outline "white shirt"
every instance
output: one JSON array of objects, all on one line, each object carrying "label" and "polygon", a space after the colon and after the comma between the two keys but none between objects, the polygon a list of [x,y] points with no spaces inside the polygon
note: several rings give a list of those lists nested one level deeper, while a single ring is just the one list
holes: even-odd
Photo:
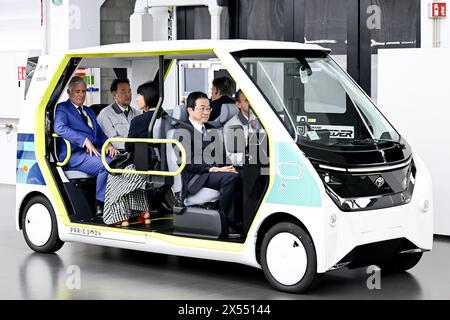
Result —
[{"label": "white shirt", "polygon": [[[230,145],[227,142],[228,139],[231,138],[229,135],[233,136],[232,132],[234,132],[229,128],[232,126],[239,126],[243,129],[244,133],[245,140],[244,141],[246,147],[248,142],[249,133],[257,132],[258,130],[252,128],[248,125],[244,125],[239,117],[239,114],[237,114],[228,121],[224,126],[223,133],[224,131],[224,137],[226,153],[227,157],[231,160],[233,165],[238,166],[242,166],[244,163],[244,153],[233,153],[226,148]],[[256,116],[252,111],[250,114],[250,120],[244,112],[239,113],[246,118],[248,122],[249,121],[258,121]]]},{"label": "white shirt", "polygon": [[[88,126],[92,129],[93,129],[93,125],[92,121],[90,117],[84,109],[84,106],[82,110],[83,113],[86,117],[88,122]],[[78,110],[79,113],[80,111],[80,107],[76,105],[71,101],[72,105]]]},{"label": "white shirt", "polygon": [[[258,120],[256,116],[253,112],[250,111],[250,117],[249,117],[243,112],[241,112],[242,115],[249,123],[253,121],[255,124]],[[243,126],[245,131],[246,137],[246,139],[248,135],[248,131],[249,129],[251,133],[252,132],[256,130],[250,126],[245,125]]]},{"label": "white shirt", "polygon": [[[193,126],[196,130],[203,134],[202,129],[203,128],[205,128],[205,133],[206,131],[206,129],[203,123],[199,123],[195,121],[190,118],[189,119],[189,120]],[[209,170],[209,172],[212,172],[213,171],[213,167],[212,166]]]},{"label": "white shirt", "polygon": [[130,108],[129,107],[125,107],[121,106],[119,103],[118,104],[116,100],[117,107],[118,105],[119,107],[122,111],[126,111]]},{"label": "white shirt", "polygon": [[[93,128],[92,121],[91,119],[84,109],[84,107],[82,110],[83,114],[87,117],[88,121],[88,125],[92,130]],[[79,109],[80,107],[76,105],[70,100],[70,101],[75,108],[76,108],[78,112],[80,112]],[[88,139],[87,136],[82,146],[84,148]]]},{"label": "white shirt", "polygon": [[[203,123],[199,123],[195,121],[190,118],[189,119],[189,120],[193,126],[196,130],[203,134],[202,129],[203,127],[204,129],[204,127]],[[206,129],[205,127],[205,131],[206,133]]]}]

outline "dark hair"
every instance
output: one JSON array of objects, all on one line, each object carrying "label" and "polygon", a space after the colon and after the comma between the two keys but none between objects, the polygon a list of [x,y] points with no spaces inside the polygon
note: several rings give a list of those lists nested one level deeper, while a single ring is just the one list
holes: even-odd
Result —
[{"label": "dark hair", "polygon": [[118,84],[123,83],[128,83],[126,84],[130,85],[130,83],[129,79],[125,78],[117,78],[119,79],[114,79],[111,84],[110,89],[111,93],[115,91],[117,91],[118,85]]},{"label": "dark hair", "polygon": [[150,108],[155,108],[157,105],[160,97],[159,96],[159,89],[158,85],[154,82],[150,81],[140,85],[137,89],[137,94],[139,94],[143,96],[146,106]]},{"label": "dark hair", "polygon": [[240,101],[241,96],[243,93],[241,89],[239,89],[235,94],[235,101],[238,102]]},{"label": "dark hair", "polygon": [[187,108],[189,108],[194,109],[195,107],[196,101],[201,98],[209,99],[205,93],[198,91],[197,91],[189,94],[186,100],[186,104]]},{"label": "dark hair", "polygon": [[212,85],[218,89],[222,95],[231,97],[235,89],[234,88],[234,84],[232,80],[230,78],[226,77],[220,77],[213,80]]}]

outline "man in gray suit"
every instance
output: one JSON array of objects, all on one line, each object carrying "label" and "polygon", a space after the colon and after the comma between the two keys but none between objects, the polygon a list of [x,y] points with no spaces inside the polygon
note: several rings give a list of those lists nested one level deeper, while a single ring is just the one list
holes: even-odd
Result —
[{"label": "man in gray suit", "polygon": [[248,100],[244,93],[239,89],[235,96],[236,98],[236,106],[239,108],[240,112],[229,120],[224,126],[224,137],[227,157],[229,158],[234,166],[243,166],[245,161],[243,152],[233,152],[230,150],[228,150],[229,142],[228,144],[230,138],[234,137],[233,133],[233,129],[238,127],[242,129],[244,134],[244,141],[240,141],[243,147],[247,145],[249,133],[257,132],[262,128],[260,122],[252,111]]},{"label": "man in gray suit", "polygon": [[[130,84],[128,79],[115,79],[112,83],[110,89],[115,102],[102,110],[98,116],[97,121],[108,138],[113,138],[118,137],[127,138],[131,120],[143,112],[130,106],[132,96],[131,91]],[[124,142],[115,142],[111,144],[117,149],[124,149]]]}]

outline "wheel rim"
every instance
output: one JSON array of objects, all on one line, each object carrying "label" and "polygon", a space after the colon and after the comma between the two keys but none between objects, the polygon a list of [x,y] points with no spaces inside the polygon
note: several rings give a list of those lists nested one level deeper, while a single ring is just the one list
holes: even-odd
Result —
[{"label": "wheel rim", "polygon": [[25,220],[25,228],[28,239],[36,246],[43,246],[49,239],[51,235],[52,229],[52,224],[50,214],[48,210],[44,205],[40,204],[35,204],[31,206],[27,212]]},{"label": "wheel rim", "polygon": [[288,232],[284,232],[276,235],[269,242],[267,249],[266,257],[268,269],[275,280],[284,285],[293,285],[302,280],[307,268],[307,256],[306,251],[302,243],[298,237]]}]

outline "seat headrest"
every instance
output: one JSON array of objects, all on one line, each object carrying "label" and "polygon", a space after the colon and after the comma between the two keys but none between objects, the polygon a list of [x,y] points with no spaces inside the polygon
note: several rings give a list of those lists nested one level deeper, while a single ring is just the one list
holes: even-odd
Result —
[{"label": "seat headrest", "polygon": [[101,110],[107,107],[108,106],[110,105],[106,104],[92,104],[90,107],[94,112],[96,116],[98,116]]},{"label": "seat headrest", "polygon": [[225,124],[227,122],[233,117],[239,113],[239,110],[235,104],[222,104],[221,108],[221,112],[219,117],[218,118],[218,119],[221,124]]},{"label": "seat headrest", "polygon": [[[188,118],[188,113],[185,105],[176,105],[173,109],[172,115],[170,116],[175,119],[183,122],[187,122]],[[178,124],[178,122],[172,119],[171,124],[174,126]]]}]

